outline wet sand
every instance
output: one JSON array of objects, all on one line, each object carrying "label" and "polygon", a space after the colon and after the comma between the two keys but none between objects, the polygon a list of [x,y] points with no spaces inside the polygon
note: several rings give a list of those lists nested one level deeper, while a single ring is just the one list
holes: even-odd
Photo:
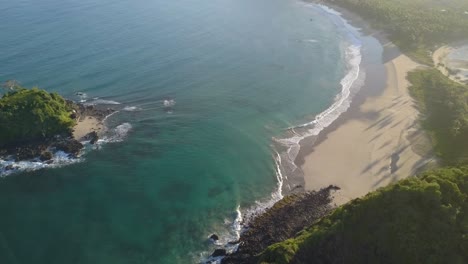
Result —
[{"label": "wet sand", "polygon": [[407,73],[421,66],[402,54],[390,43],[385,43],[386,49],[390,49],[394,55],[385,64],[387,78],[384,90],[378,95],[364,96],[354,108],[352,114],[345,113],[346,118],[338,121],[332,131],[324,131],[325,135],[315,143],[309,153],[302,157],[302,168],[305,178],[305,190],[315,190],[332,185],[340,186],[341,190],[335,195],[335,202],[339,205],[353,199],[364,195],[373,190],[414,174],[420,168],[432,160],[427,149],[429,143],[426,135],[420,128],[418,122],[419,113],[408,91]]}]

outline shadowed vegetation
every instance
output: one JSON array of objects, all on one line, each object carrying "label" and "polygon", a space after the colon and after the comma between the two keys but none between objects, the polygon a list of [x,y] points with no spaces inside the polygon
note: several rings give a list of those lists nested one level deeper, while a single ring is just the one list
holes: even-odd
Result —
[{"label": "shadowed vegetation", "polygon": [[468,263],[468,167],[461,168],[446,168],[424,173],[418,177],[409,178],[371,193],[360,199],[356,199],[349,203],[337,209],[331,214],[302,232],[296,237],[271,246],[261,255],[259,263],[422,263]]},{"label": "shadowed vegetation", "polygon": [[431,135],[436,153],[443,163],[452,165],[461,164],[466,164],[468,161],[468,86],[459,84],[451,80],[435,69],[424,69],[409,73],[408,78],[411,84],[410,91],[413,97],[417,100],[422,116],[423,126]]},{"label": "shadowed vegetation", "polygon": [[401,50],[419,62],[432,66],[432,61],[430,53],[435,46],[454,41],[466,39],[468,36],[468,15],[464,12],[468,11],[468,2],[460,0],[443,1],[429,0],[333,0],[325,0],[325,2],[341,6],[354,12],[366,19],[376,29],[384,30],[389,36],[390,40],[396,44]]}]

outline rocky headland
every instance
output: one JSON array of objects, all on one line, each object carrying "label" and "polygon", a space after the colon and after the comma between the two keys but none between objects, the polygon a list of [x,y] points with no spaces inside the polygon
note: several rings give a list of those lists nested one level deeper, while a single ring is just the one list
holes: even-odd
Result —
[{"label": "rocky headland", "polygon": [[230,242],[233,244],[238,244],[238,249],[231,254],[227,255],[226,250],[222,248],[217,249],[213,252],[212,257],[225,256],[221,262],[225,264],[244,263],[257,263],[259,254],[263,252],[267,247],[284,240],[293,237],[305,227],[310,225],[331,212],[334,207],[333,202],[333,193],[340,188],[336,186],[330,186],[317,191],[305,192],[290,194],[279,201],[265,212],[256,216],[248,222],[244,223],[244,230],[241,235],[239,240]]},{"label": "rocky headland", "polygon": [[[94,145],[106,129],[103,123],[104,119],[116,110],[91,105],[87,105],[64,99],[56,94],[50,94],[42,90],[34,89],[15,88],[0,99],[0,119],[4,124],[15,123],[2,129],[2,141],[0,145],[0,159],[4,160],[25,161],[40,161],[46,163],[53,163],[54,152],[63,151],[71,158],[75,158],[79,156],[84,146],[82,142],[88,142]],[[16,169],[14,164],[9,164],[3,169],[7,171]],[[18,133],[15,129],[19,131],[28,131],[28,133]],[[20,109],[12,114],[12,109]],[[46,112],[49,108],[54,110]],[[35,130],[41,130],[38,134]]]}]

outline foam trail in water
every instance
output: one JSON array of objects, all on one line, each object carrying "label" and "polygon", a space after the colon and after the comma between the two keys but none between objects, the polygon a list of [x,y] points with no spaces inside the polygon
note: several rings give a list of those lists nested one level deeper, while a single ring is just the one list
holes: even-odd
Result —
[{"label": "foam trail in water", "polygon": [[142,108],[135,106],[127,106],[125,107],[121,110],[126,111],[132,112],[134,111],[138,111],[142,110]]},{"label": "foam trail in water", "polygon": [[316,116],[312,121],[296,126],[288,128],[290,136],[285,138],[275,138],[273,140],[288,148],[285,152],[280,153],[281,161],[280,166],[285,175],[289,175],[302,174],[295,163],[295,160],[300,150],[300,142],[305,138],[318,135],[322,130],[330,125],[343,113],[349,108],[352,98],[364,83],[365,76],[365,72],[361,70],[360,65],[362,60],[361,49],[361,42],[357,34],[355,29],[344,20],[339,12],[322,5],[314,5],[311,6],[327,17],[340,29],[344,30],[344,34],[346,38],[345,45],[345,50],[344,54],[347,68],[347,73],[341,81],[341,93],[337,95],[333,104],[324,111]]},{"label": "foam trail in water", "polygon": [[274,138],[275,141],[287,147],[287,150],[279,156],[282,157],[281,167],[286,170],[286,174],[294,173],[296,171],[297,167],[295,160],[300,150],[300,142],[305,138],[318,135],[322,130],[330,125],[343,113],[349,108],[353,96],[363,84],[365,73],[360,70],[361,57],[360,46],[351,45],[346,50],[345,56],[348,64],[348,72],[341,82],[342,89],[340,94],[335,99],[334,103],[324,111],[316,116],[314,120],[294,127],[289,128],[292,136],[285,138]]},{"label": "foam trail in water", "polygon": [[108,115],[103,118],[102,122],[104,122],[110,117],[118,113],[120,111],[114,111],[116,112],[112,112],[112,113]]},{"label": "foam trail in water", "polygon": [[85,103],[85,105],[120,105],[121,103],[115,101],[109,100],[99,99],[95,99],[95,100],[88,102]]},{"label": "foam trail in water", "polygon": [[312,43],[317,43],[318,41],[319,40],[311,39],[305,39],[307,40],[303,40],[303,42]]}]

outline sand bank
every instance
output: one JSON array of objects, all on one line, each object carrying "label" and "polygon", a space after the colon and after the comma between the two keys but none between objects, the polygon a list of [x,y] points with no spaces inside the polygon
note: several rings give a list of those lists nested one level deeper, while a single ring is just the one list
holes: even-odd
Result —
[{"label": "sand bank", "polygon": [[419,128],[417,120],[419,114],[408,92],[408,82],[405,75],[410,71],[420,66],[406,56],[400,53],[385,64],[387,75],[387,84],[381,95],[364,98],[364,102],[356,108],[358,113],[352,115],[353,117],[346,120],[341,120],[340,125],[334,130],[326,134],[326,139],[318,142],[311,153],[304,157],[302,168],[305,176],[305,187],[309,190],[316,190],[331,185],[338,185],[342,190],[337,194],[336,203],[341,204],[354,198],[362,196],[373,190],[413,174],[419,168],[428,161],[425,151],[418,151],[418,147],[427,144],[427,138],[424,132]]},{"label": "sand bank", "polygon": [[[432,58],[437,69],[452,80],[461,84],[465,84],[465,81],[467,81],[465,76],[458,74],[453,74],[453,72],[459,70],[455,65],[455,68],[452,62],[451,64],[447,56],[451,53],[456,49],[450,46],[443,46],[439,48],[433,53]],[[450,74],[450,71],[452,71],[452,74]]]},{"label": "sand bank", "polygon": [[73,132],[73,136],[76,140],[80,140],[81,139],[86,135],[91,132],[96,131],[99,135],[103,133],[105,129],[105,127],[102,122],[98,120],[98,118],[91,116],[82,116],[77,122],[77,123],[74,128]]}]

